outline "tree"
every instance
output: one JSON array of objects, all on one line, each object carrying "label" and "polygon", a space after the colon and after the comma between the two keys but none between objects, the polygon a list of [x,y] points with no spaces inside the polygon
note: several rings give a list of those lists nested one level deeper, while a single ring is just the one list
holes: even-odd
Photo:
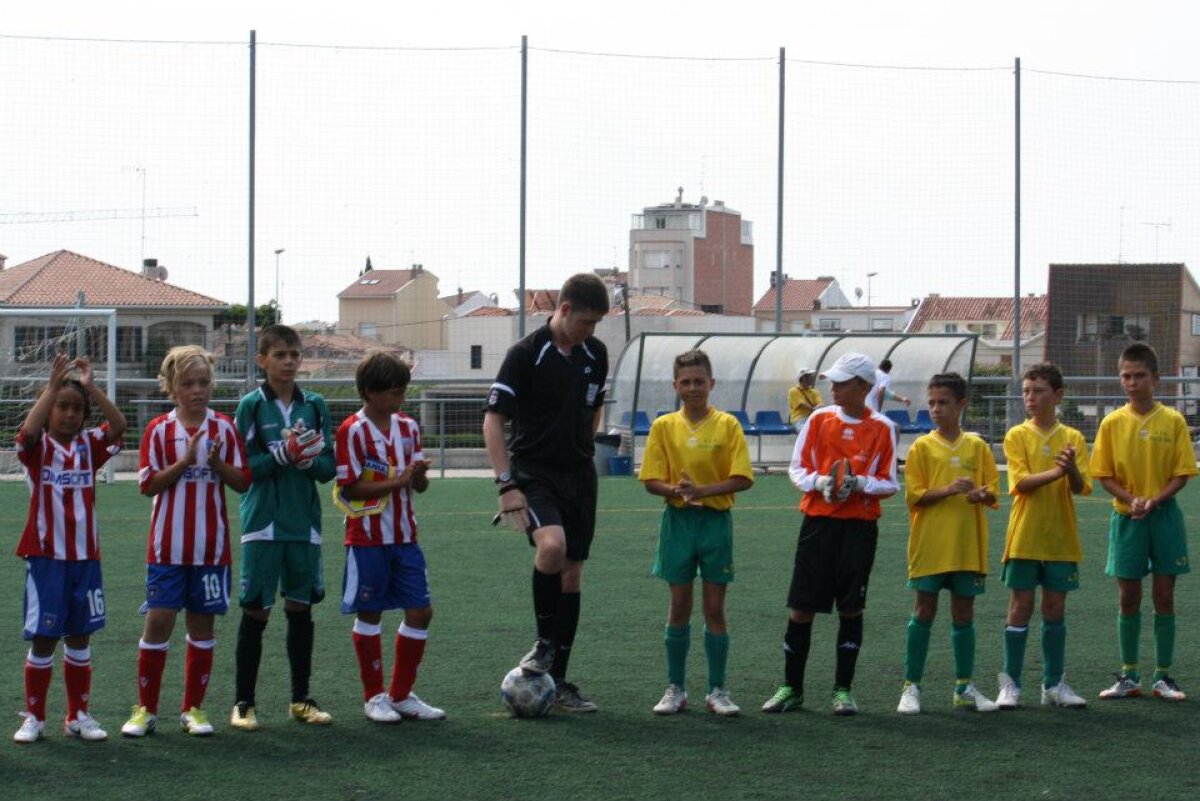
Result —
[{"label": "tree", "polygon": [[[214,319],[215,327],[236,326],[244,326],[246,322],[247,312],[246,304],[232,304],[227,311],[217,314]],[[255,315],[256,327],[260,328],[275,323],[278,306],[274,299],[268,303],[257,306]]]}]

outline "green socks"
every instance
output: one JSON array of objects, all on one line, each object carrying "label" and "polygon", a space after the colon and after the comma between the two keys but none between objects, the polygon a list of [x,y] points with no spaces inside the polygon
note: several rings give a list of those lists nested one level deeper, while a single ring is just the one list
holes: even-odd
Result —
[{"label": "green socks", "polygon": [[704,644],[707,661],[709,692],[718,687],[726,687],[726,669],[730,639],[728,634],[714,634],[706,628],[704,632]]},{"label": "green socks", "polygon": [[1138,612],[1130,615],[1120,614],[1118,618],[1118,629],[1120,656],[1122,663],[1122,672],[1135,681],[1140,680],[1140,673],[1138,669],[1139,657],[1139,643],[1141,628],[1141,613]]},{"label": "green socks", "polygon": [[905,670],[905,680],[918,685],[922,678],[927,657],[932,626],[932,621],[923,622],[913,615],[908,623],[906,635]]},{"label": "green socks", "polygon": [[1052,621],[1043,620],[1041,630],[1044,667],[1043,687],[1048,688],[1054,687],[1061,683],[1064,671],[1065,661],[1066,626],[1064,620]]},{"label": "green socks", "polygon": [[668,682],[685,688],[686,664],[690,643],[690,625],[679,627],[667,625],[665,629],[665,644],[667,659]]},{"label": "green socks", "polygon": [[1028,634],[1028,626],[1017,626],[1007,625],[1004,631],[1004,671],[1020,688]]},{"label": "green socks", "polygon": [[963,689],[973,676],[976,640],[973,622],[962,624],[952,624],[951,637],[956,677],[959,689]]},{"label": "green socks", "polygon": [[1156,652],[1156,667],[1153,680],[1157,681],[1167,676],[1173,661],[1173,655],[1175,640],[1175,615],[1166,615],[1154,614],[1154,629]]}]

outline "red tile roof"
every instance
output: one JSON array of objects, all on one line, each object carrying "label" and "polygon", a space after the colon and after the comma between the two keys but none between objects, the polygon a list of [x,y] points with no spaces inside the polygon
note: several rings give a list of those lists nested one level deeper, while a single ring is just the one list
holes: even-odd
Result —
[{"label": "red tile roof", "polygon": [[50,307],[75,306],[79,292],[83,291],[86,304],[91,307],[132,308],[197,308],[226,309],[229,305],[223,301],[143,276],[137,273],[66,250],[59,250],[4,270],[0,272],[0,305],[23,307]]},{"label": "red tile roof", "polygon": [[382,270],[376,269],[367,272],[357,278],[350,286],[338,293],[338,299],[364,299],[388,297],[394,294],[413,279],[421,271],[409,270]]},{"label": "red tile roof", "polygon": [[485,306],[476,309],[468,313],[465,317],[500,317],[513,316],[517,313],[513,310],[499,307]]},{"label": "red tile roof", "polygon": [[557,308],[559,289],[526,289],[524,303],[527,312],[541,311],[553,313]]},{"label": "red tile roof", "polygon": [[[782,299],[782,310],[787,311],[808,311],[814,308],[814,304],[833,283],[833,279],[828,278],[810,279],[789,279],[784,280]],[[774,311],[776,302],[776,287],[771,287],[754,306],[754,311]]]},{"label": "red tile roof", "polygon": [[[1001,322],[1007,325],[1002,339],[1012,339],[1013,297],[964,296],[954,297],[931,295],[924,299],[907,328],[907,332],[920,333],[930,323],[941,321],[982,322]],[[1036,330],[1044,330],[1048,305],[1046,295],[1022,297],[1022,332],[1027,335]]]}]

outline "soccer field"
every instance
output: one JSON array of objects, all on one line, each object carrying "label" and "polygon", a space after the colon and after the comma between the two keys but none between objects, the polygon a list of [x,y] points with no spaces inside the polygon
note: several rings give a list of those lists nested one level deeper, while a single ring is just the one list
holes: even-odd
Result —
[{"label": "soccer field", "polygon": [[[489,479],[438,479],[417,502],[436,610],[416,691],[448,712],[448,721],[381,726],[365,720],[348,618],[338,612],[343,560],[339,518],[326,510],[326,578],[330,597],[318,607],[313,694],[336,718],[332,728],[306,728],[287,719],[288,679],[281,613],[268,627],[258,694],[260,732],[244,733],[229,729],[237,610],[218,622],[216,662],[206,705],[218,729],[211,739],[189,739],[173,723],[182,688],[183,632],[177,629],[164,681],[160,732],[141,741],[123,740],[117,733],[136,698],[135,671],[149,506],[131,481],[98,488],[108,627],[93,638],[92,711],[111,734],[108,743],[88,744],[62,738],[61,648],[56,660],[46,742],[17,747],[8,738],[21,721],[13,714],[0,753],[7,799],[79,794],[89,798],[266,799],[444,798],[717,799],[808,798],[1016,799],[1195,798],[1200,779],[1188,769],[1200,731],[1200,700],[1171,705],[1151,698],[1102,703],[1095,699],[1084,712],[1037,707],[1041,660],[1036,615],[1025,669],[1026,706],[1015,712],[983,716],[952,712],[948,603],[943,597],[923,687],[926,712],[911,719],[894,713],[903,678],[904,635],[912,600],[904,585],[906,514],[900,498],[886,503],[855,691],[862,713],[853,719],[829,715],[836,621],[817,619],[804,711],[769,717],[756,711],[781,680],[785,597],[798,524],[797,496],[785,477],[767,475],[739,499],[735,514],[737,577],[727,600],[732,645],[728,687],[744,711],[740,718],[718,719],[703,711],[704,663],[699,612],[694,619],[689,678],[692,711],[670,719],[650,714],[666,683],[662,638],[667,588],[649,574],[660,506],[634,479],[602,478],[597,537],[585,578],[583,616],[570,674],[601,707],[599,714],[515,721],[503,713],[498,696],[499,681],[533,641],[529,585],[531,551],[520,535],[488,525],[496,498]],[[1086,552],[1081,589],[1068,600],[1068,681],[1087,698],[1109,684],[1117,662],[1115,586],[1102,575],[1109,504],[1101,491],[1078,502]],[[0,701],[12,713],[22,709],[21,560],[0,561],[0,581],[8,590],[8,624],[0,644]],[[1178,583],[1176,675],[1184,689],[1200,694],[1200,577],[1186,576]],[[977,682],[994,697],[1007,595],[995,577],[977,604]],[[22,483],[0,483],[0,517],[11,550],[24,523],[28,495]],[[998,571],[1007,506],[991,515],[991,569]],[[1142,666],[1153,664],[1152,618],[1146,599]],[[1200,490],[1189,486],[1180,497],[1190,521],[1200,512]],[[385,615],[385,632],[399,624],[400,613]],[[393,660],[385,644],[385,671]]]}]

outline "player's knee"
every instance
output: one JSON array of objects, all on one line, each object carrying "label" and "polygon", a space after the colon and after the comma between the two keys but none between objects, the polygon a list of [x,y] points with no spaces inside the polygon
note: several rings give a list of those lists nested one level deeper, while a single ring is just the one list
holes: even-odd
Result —
[{"label": "player's knee", "polygon": [[433,609],[429,607],[414,609],[405,609],[405,625],[411,628],[424,630],[429,628],[431,622],[433,617]]}]

